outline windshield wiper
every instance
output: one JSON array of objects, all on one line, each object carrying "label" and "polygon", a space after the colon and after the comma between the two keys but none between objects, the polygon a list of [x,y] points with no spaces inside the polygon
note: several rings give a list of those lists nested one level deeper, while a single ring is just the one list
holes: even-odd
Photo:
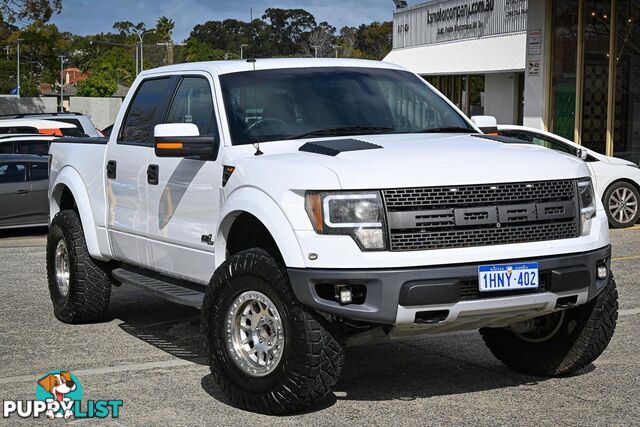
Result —
[{"label": "windshield wiper", "polygon": [[430,128],[413,131],[408,132],[410,133],[478,133],[474,129],[470,128],[456,127],[433,127],[435,128]]},{"label": "windshield wiper", "polygon": [[339,136],[357,134],[365,134],[370,133],[374,134],[381,133],[387,133],[393,131],[394,129],[390,127],[376,126],[343,126],[339,127],[319,129],[292,136],[285,139],[299,139],[311,136]]}]

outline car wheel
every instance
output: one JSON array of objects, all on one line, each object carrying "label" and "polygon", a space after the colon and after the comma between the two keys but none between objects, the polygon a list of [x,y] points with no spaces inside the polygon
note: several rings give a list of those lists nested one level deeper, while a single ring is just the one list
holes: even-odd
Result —
[{"label": "car wheel", "polygon": [[48,284],[56,318],[65,323],[82,323],[100,320],[103,316],[109,304],[112,283],[108,270],[104,264],[92,259],[88,252],[80,219],[74,210],[63,210],[56,215],[51,223],[48,236],[46,253]]},{"label": "car wheel", "polygon": [[609,221],[612,226],[616,228],[624,228],[632,226],[637,222],[640,215],[640,208],[639,204],[640,198],[640,194],[636,188],[630,183],[624,181],[620,181],[611,185],[605,193],[603,200]]},{"label": "car wheel", "polygon": [[201,329],[207,344],[211,373],[233,404],[250,411],[269,414],[280,414],[302,411],[319,403],[330,393],[340,374],[344,361],[344,344],[338,329],[324,318],[301,305],[294,296],[286,273],[271,255],[261,249],[249,249],[232,256],[216,270],[206,291],[202,309]]},{"label": "car wheel", "polygon": [[510,368],[521,373],[539,376],[557,376],[572,373],[585,367],[598,358],[608,345],[614,333],[617,319],[618,297],[615,281],[611,279],[604,290],[589,303],[576,307],[533,319],[533,326],[525,331],[514,328],[484,328],[479,331],[492,354]]}]

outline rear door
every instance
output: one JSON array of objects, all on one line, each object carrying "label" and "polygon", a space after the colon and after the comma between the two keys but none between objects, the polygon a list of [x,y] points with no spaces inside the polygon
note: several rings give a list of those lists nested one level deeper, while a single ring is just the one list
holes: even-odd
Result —
[{"label": "rear door", "polygon": [[[207,161],[178,158],[158,158],[152,150],[149,165],[157,167],[158,177],[157,183],[148,183],[148,200],[150,267],[169,275],[202,283],[207,283],[212,275],[214,266],[214,249],[212,240],[215,236],[222,178],[222,168],[219,156],[217,161]],[[219,138],[217,117],[212,90],[212,77],[206,73],[181,76],[162,117],[161,123],[192,123],[197,125],[201,136],[209,135]],[[212,239],[207,241],[208,235],[212,235]]]},{"label": "rear door", "polygon": [[143,266],[149,265],[148,242],[147,169],[149,156],[153,154],[153,127],[158,120],[157,115],[163,104],[172,85],[171,76],[145,79],[139,84],[136,92],[129,103],[129,107],[119,128],[113,130],[118,133],[114,144],[112,140],[108,145],[106,157],[106,186],[108,205],[106,221],[113,251],[115,258],[133,264]]},{"label": "rear door", "polygon": [[29,212],[30,188],[27,178],[27,166],[26,162],[6,162],[0,162],[0,227],[5,227],[29,224],[28,220],[25,216],[25,212]]}]

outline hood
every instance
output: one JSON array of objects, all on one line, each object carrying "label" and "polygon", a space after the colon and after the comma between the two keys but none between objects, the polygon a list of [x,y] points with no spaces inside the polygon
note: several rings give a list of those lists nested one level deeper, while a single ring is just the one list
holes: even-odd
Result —
[{"label": "hood", "polygon": [[[589,170],[584,162],[574,157],[533,145],[523,144],[509,144],[468,135],[432,134],[401,134],[391,135],[359,136],[352,138],[380,146],[381,148],[342,152],[335,156],[298,151],[299,160],[320,164],[336,173],[342,189],[362,189],[477,184],[572,179],[589,176]],[[298,148],[305,142],[313,140],[297,143]],[[322,138],[326,140],[346,138]]]},{"label": "hood", "polygon": [[638,167],[638,164],[634,163],[634,162],[619,158],[606,156],[603,156],[605,161],[608,163],[618,165],[633,166]]}]

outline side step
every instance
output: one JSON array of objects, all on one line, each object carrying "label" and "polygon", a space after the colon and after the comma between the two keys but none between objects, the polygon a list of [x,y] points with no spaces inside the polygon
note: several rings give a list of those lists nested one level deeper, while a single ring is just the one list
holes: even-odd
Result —
[{"label": "side step", "polygon": [[123,284],[135,286],[149,291],[162,298],[178,304],[190,306],[200,309],[204,298],[204,291],[203,293],[188,286],[198,286],[177,280],[163,277],[161,278],[154,274],[148,274],[143,270],[138,269],[132,270],[119,268],[112,271],[112,274],[115,279]]}]

